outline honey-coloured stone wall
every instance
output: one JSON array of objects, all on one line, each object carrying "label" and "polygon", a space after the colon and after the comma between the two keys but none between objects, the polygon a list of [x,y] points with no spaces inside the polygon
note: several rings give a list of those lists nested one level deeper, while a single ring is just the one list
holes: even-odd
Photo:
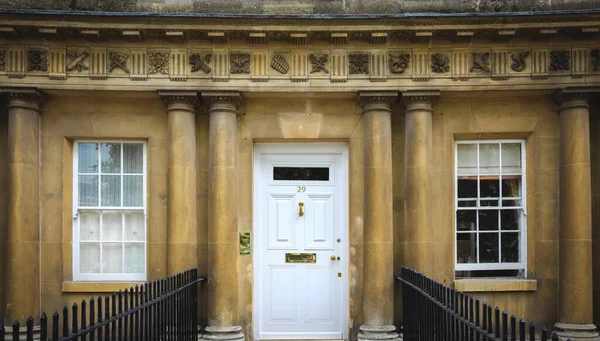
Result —
[{"label": "honey-coloured stone wall", "polygon": [[[0,98],[0,278],[4,278],[5,274],[6,250],[6,241],[8,225],[7,226],[8,208],[8,165],[7,150],[8,118],[7,101]],[[5,280],[0,280],[0,307],[4,307]],[[0,309],[0,323],[4,318],[4,309]]]},{"label": "honey-coloured stone wall", "polygon": [[[527,238],[527,277],[536,281],[537,289],[531,287],[530,281],[523,287],[528,291],[488,292],[473,292],[473,296],[484,300],[520,318],[530,319],[538,325],[550,328],[557,320],[558,268],[558,157],[559,129],[557,109],[552,101],[551,92],[497,92],[482,93],[442,93],[433,105],[433,164],[431,172],[432,189],[431,220],[432,247],[429,255],[416,255],[416,257],[428,257],[432,262],[432,276],[446,285],[461,285],[454,282],[454,216],[455,212],[454,163],[454,143],[458,140],[487,139],[526,139]],[[394,159],[394,216],[396,257],[394,266],[397,272],[402,264],[404,227],[402,226],[404,186],[396,181],[404,178],[400,164]],[[399,136],[404,129],[404,117],[394,116],[394,156],[402,159],[404,146]],[[480,281],[478,290],[485,290],[485,281]]]},{"label": "honey-coloured stone wall", "polygon": [[127,287],[127,283],[111,285],[72,283],[72,144],[75,139],[95,139],[99,140],[126,139],[145,140],[147,145],[147,271],[149,280],[165,277],[167,273],[167,256],[166,252],[167,232],[167,121],[166,106],[156,93],[138,94],[134,97],[118,96],[113,93],[93,92],[59,92],[50,94],[48,103],[43,107],[41,115],[41,179],[40,183],[41,213],[41,293],[42,311],[50,312],[82,299],[89,299],[92,294],[97,295]]}]

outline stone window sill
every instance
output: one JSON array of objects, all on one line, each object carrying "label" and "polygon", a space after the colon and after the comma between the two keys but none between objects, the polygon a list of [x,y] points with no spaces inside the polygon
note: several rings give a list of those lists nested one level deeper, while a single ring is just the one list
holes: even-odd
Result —
[{"label": "stone window sill", "polygon": [[62,292],[73,293],[108,293],[117,292],[121,290],[143,284],[145,282],[74,282],[62,282]]},{"label": "stone window sill", "polygon": [[493,278],[487,279],[460,279],[454,281],[454,288],[463,292],[514,292],[537,291],[537,280],[533,279],[521,279],[523,278],[515,279]]}]

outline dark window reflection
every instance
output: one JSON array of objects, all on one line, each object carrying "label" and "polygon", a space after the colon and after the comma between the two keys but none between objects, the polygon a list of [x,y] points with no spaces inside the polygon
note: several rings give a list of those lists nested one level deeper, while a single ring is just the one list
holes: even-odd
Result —
[{"label": "dark window reflection", "polygon": [[519,262],[520,258],[519,251],[519,233],[502,233],[501,238],[501,242],[502,262]]},{"label": "dark window reflection", "polygon": [[329,167],[274,167],[274,171],[273,180],[291,180],[314,181],[329,181]]},{"label": "dark window reflection", "polygon": [[480,196],[481,198],[492,197],[499,197],[499,181],[497,180],[483,180],[483,178],[480,182]]},{"label": "dark window reflection", "polygon": [[477,237],[475,233],[458,233],[457,236],[457,263],[477,263]]},{"label": "dark window reflection", "polygon": [[482,233],[479,235],[480,245],[480,255],[479,253],[481,263],[498,263],[499,259],[498,250],[499,245],[498,234],[496,233]]},{"label": "dark window reflection", "polygon": [[479,230],[498,230],[498,211],[496,210],[480,210],[479,213]]},{"label": "dark window reflection", "polygon": [[501,229],[504,230],[519,230],[519,226],[520,216],[518,208],[514,210],[502,210],[501,213]]},{"label": "dark window reflection", "polygon": [[458,181],[458,197],[461,198],[477,198],[477,181],[476,179],[472,180],[460,179]]}]

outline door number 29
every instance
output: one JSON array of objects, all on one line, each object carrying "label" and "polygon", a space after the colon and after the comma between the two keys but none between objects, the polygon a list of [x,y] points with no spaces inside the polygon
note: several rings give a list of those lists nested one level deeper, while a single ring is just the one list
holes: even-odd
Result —
[{"label": "door number 29", "polygon": [[306,190],[306,186],[297,186],[297,192],[300,193],[304,193]]}]

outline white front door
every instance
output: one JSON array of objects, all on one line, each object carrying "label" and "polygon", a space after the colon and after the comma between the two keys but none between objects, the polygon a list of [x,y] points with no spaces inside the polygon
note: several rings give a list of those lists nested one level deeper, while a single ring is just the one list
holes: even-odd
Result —
[{"label": "white front door", "polygon": [[348,233],[347,202],[347,145],[342,143],[291,143],[287,144],[255,144],[255,270],[256,275],[254,309],[256,339],[347,339],[347,257]]}]

